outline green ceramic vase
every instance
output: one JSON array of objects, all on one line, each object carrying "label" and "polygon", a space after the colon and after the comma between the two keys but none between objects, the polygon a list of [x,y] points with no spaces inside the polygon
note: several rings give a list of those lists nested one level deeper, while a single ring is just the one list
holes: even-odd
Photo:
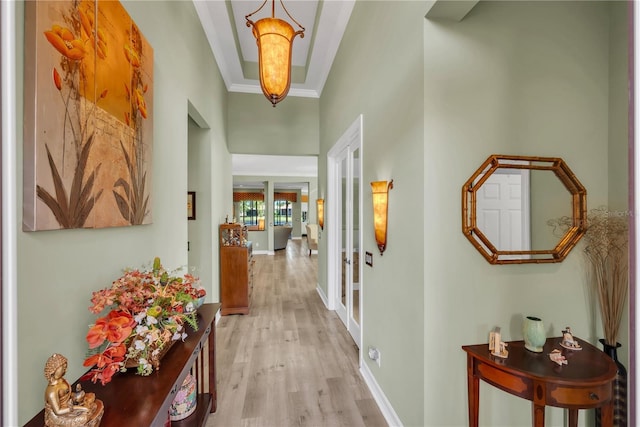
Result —
[{"label": "green ceramic vase", "polygon": [[543,351],[543,347],[546,341],[546,337],[543,323],[540,318],[532,316],[528,316],[524,318],[523,327],[523,333],[525,345],[525,348],[533,352],[539,353]]}]

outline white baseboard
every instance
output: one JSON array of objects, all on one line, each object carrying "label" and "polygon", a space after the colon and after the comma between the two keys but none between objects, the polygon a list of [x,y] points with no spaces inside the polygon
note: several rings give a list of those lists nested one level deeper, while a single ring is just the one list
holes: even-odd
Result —
[{"label": "white baseboard", "polygon": [[395,412],[392,406],[379,386],[369,367],[364,360],[360,360],[360,372],[364,380],[372,394],[382,413],[389,426],[394,427],[404,427],[398,416]]},{"label": "white baseboard", "polygon": [[[253,250],[253,254],[256,255],[268,255],[270,254],[269,251],[267,250]],[[273,251],[271,254],[272,255],[273,255]]]},{"label": "white baseboard", "polygon": [[321,287],[318,285],[317,284],[316,290],[324,304],[327,309],[329,308],[328,299]]}]

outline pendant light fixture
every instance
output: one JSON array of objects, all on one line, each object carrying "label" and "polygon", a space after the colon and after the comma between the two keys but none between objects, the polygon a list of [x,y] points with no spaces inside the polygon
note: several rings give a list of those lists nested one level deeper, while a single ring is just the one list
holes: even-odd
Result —
[{"label": "pendant light fixture", "polygon": [[272,0],[272,12],[271,17],[261,19],[256,22],[251,21],[250,17],[262,9],[269,0],[264,0],[261,6],[255,11],[245,16],[247,27],[251,27],[258,47],[259,67],[259,77],[262,90],[267,99],[272,103],[273,107],[286,97],[290,87],[291,73],[291,57],[293,40],[298,34],[303,39],[305,29],[289,13],[281,0],[279,1],[286,15],[301,29],[297,31],[287,22],[275,17],[275,0]]}]

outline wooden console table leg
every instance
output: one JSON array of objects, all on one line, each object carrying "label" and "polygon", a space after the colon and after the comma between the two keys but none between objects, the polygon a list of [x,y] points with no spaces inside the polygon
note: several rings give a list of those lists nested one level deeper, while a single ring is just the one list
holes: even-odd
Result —
[{"label": "wooden console table leg", "polygon": [[568,409],[568,426],[571,427],[577,427],[578,421],[578,410],[576,409]]},{"label": "wooden console table leg", "polygon": [[536,427],[544,427],[545,423],[545,407],[546,406],[533,403],[532,402],[533,422],[533,426]]},{"label": "wooden console table leg", "polygon": [[474,358],[468,354],[467,359],[468,387],[468,400],[469,422],[469,427],[478,427],[479,407],[479,378],[474,375]]},{"label": "wooden console table leg", "polygon": [[601,427],[613,427],[614,409],[613,399],[609,403],[601,407]]},{"label": "wooden console table leg", "polygon": [[216,372],[216,359],[215,354],[216,336],[215,331],[216,327],[215,322],[216,317],[215,315],[211,325],[211,330],[210,335],[208,339],[208,359],[209,373],[209,392],[211,396],[212,401],[210,413],[216,412],[217,408],[217,395]]}]

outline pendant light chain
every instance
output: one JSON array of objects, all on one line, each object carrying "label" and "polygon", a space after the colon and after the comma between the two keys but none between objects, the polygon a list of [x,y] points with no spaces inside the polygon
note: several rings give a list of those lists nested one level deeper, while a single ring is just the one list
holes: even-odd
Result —
[{"label": "pendant light chain", "polygon": [[[281,5],[283,9],[289,18],[298,25],[299,28],[304,32],[305,30],[306,29],[302,26],[290,15],[283,2],[283,0],[280,0]],[[275,8],[275,0],[273,0],[273,11]],[[304,37],[304,33],[302,33],[301,32],[300,37],[302,38]]]}]

